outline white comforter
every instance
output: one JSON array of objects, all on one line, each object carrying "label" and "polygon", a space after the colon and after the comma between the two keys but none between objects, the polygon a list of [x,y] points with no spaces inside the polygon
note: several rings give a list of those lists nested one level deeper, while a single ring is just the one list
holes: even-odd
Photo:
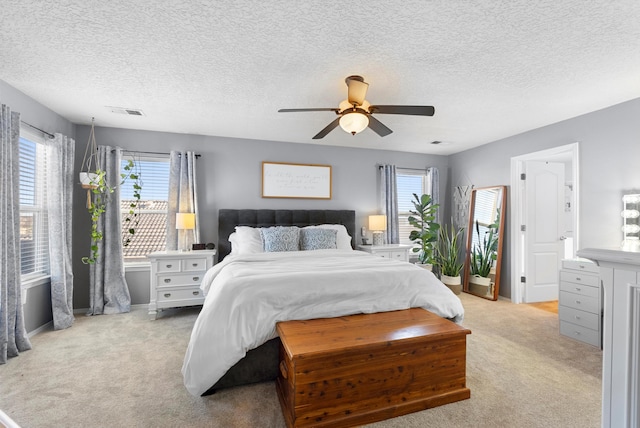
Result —
[{"label": "white comforter", "polygon": [[208,271],[201,285],[206,297],[202,310],[194,325],[182,369],[185,386],[191,394],[198,396],[205,392],[250,350],[277,336],[276,325],[278,321],[334,317],[358,313],[372,313],[421,307],[441,316],[460,322],[465,314],[460,300],[430,272],[409,263],[382,258],[358,251],[336,250],[319,250],[295,252],[267,253],[227,257]]}]

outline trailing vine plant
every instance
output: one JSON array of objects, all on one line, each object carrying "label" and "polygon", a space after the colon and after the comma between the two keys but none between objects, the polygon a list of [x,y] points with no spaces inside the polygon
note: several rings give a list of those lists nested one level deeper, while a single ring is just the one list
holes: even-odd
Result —
[{"label": "trailing vine plant", "polygon": [[123,168],[125,172],[121,173],[122,184],[128,180],[133,180],[132,184],[133,188],[133,200],[129,203],[128,210],[125,215],[124,224],[127,231],[123,236],[122,246],[126,247],[130,244],[135,234],[140,219],[139,214],[139,210],[141,195],[142,183],[140,177],[140,170],[138,165],[133,159],[129,159],[127,163]]}]

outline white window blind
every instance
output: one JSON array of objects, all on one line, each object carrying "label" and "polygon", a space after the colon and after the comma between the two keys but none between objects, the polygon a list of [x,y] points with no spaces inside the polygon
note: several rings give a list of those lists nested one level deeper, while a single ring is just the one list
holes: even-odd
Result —
[{"label": "white window blind", "polygon": [[[126,220],[131,202],[135,202],[133,187],[133,182],[130,178],[122,185],[120,193],[123,241],[128,237],[131,239],[130,243],[123,247],[124,262],[146,261],[146,255],[155,251],[166,250],[166,233],[169,181],[169,157],[140,157],[136,155],[134,160],[135,164],[134,173],[140,176],[141,185],[139,207],[134,210],[138,213],[134,236],[128,233],[129,224]],[[126,157],[122,160],[121,173],[127,173],[124,169],[128,162]]]},{"label": "white window blind", "polygon": [[412,202],[414,193],[420,196],[426,192],[426,173],[414,172],[402,170],[398,170],[396,176],[398,204],[399,230],[399,239],[401,244],[412,244],[413,242],[409,240],[410,231],[414,228],[408,223],[409,211],[415,209]]},{"label": "white window blind", "polygon": [[22,280],[40,276],[46,276],[50,274],[49,265],[48,216],[46,201],[47,189],[45,148],[42,138],[28,133],[22,129],[19,148],[19,186],[21,275]]},{"label": "white window blind", "polygon": [[489,229],[489,225],[493,224],[497,217],[497,204],[498,198],[495,191],[485,190],[486,191],[476,192],[475,200],[474,216],[478,221],[478,228],[481,236],[478,236],[475,223],[472,225],[473,229],[472,233],[472,247],[479,244],[479,241],[484,238],[485,234]]}]

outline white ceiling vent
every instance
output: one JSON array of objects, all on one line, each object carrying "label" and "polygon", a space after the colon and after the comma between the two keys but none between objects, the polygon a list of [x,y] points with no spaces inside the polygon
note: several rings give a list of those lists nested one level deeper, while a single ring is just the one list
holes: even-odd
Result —
[{"label": "white ceiling vent", "polygon": [[130,108],[117,107],[107,106],[107,107],[112,113],[128,115],[135,116],[144,116],[143,110]]}]

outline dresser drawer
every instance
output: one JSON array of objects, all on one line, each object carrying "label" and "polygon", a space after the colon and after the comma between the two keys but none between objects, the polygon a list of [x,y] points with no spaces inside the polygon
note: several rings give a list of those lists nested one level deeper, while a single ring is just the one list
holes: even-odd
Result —
[{"label": "dresser drawer", "polygon": [[595,275],[587,274],[582,274],[581,272],[561,271],[560,276],[561,281],[565,281],[574,283],[579,284],[584,284],[589,285],[593,287],[599,287],[599,276]]},{"label": "dresser drawer", "polygon": [[600,288],[586,285],[563,281],[560,281],[560,291],[566,291],[572,293],[591,297],[598,298],[600,294]]},{"label": "dresser drawer", "polygon": [[188,288],[173,288],[159,289],[157,298],[159,302],[166,302],[170,301],[173,302],[186,300],[199,299],[204,299],[202,290],[198,287],[190,287]]},{"label": "dresser drawer", "polygon": [[596,330],[594,330],[578,325],[563,321],[560,321],[560,332],[561,334],[592,345],[600,347],[600,333]]},{"label": "dresser drawer", "polygon": [[594,330],[599,330],[600,322],[599,323],[600,314],[593,313],[575,309],[569,307],[563,306],[559,306],[558,309],[559,317],[560,321],[570,322],[570,323],[578,325]]},{"label": "dresser drawer", "polygon": [[598,314],[600,312],[599,307],[599,299],[593,297],[575,294],[564,291],[559,291],[559,305]]},{"label": "dresser drawer", "polygon": [[192,258],[188,259],[182,260],[182,271],[186,272],[197,271],[204,272],[207,268],[207,258]]},{"label": "dresser drawer", "polygon": [[162,274],[158,275],[158,287],[175,286],[190,286],[195,285],[199,286],[205,273],[199,272],[195,273],[189,274]]},{"label": "dresser drawer", "polygon": [[409,261],[407,259],[407,252],[405,251],[392,251],[388,253],[388,257],[392,259],[405,261]]},{"label": "dresser drawer", "polygon": [[570,269],[574,270],[594,273],[599,274],[599,267],[595,263],[584,260],[566,259],[562,261],[562,267],[565,269]]},{"label": "dresser drawer", "polygon": [[181,260],[177,259],[164,259],[156,261],[158,262],[157,272],[160,273],[180,272],[181,268]]}]

